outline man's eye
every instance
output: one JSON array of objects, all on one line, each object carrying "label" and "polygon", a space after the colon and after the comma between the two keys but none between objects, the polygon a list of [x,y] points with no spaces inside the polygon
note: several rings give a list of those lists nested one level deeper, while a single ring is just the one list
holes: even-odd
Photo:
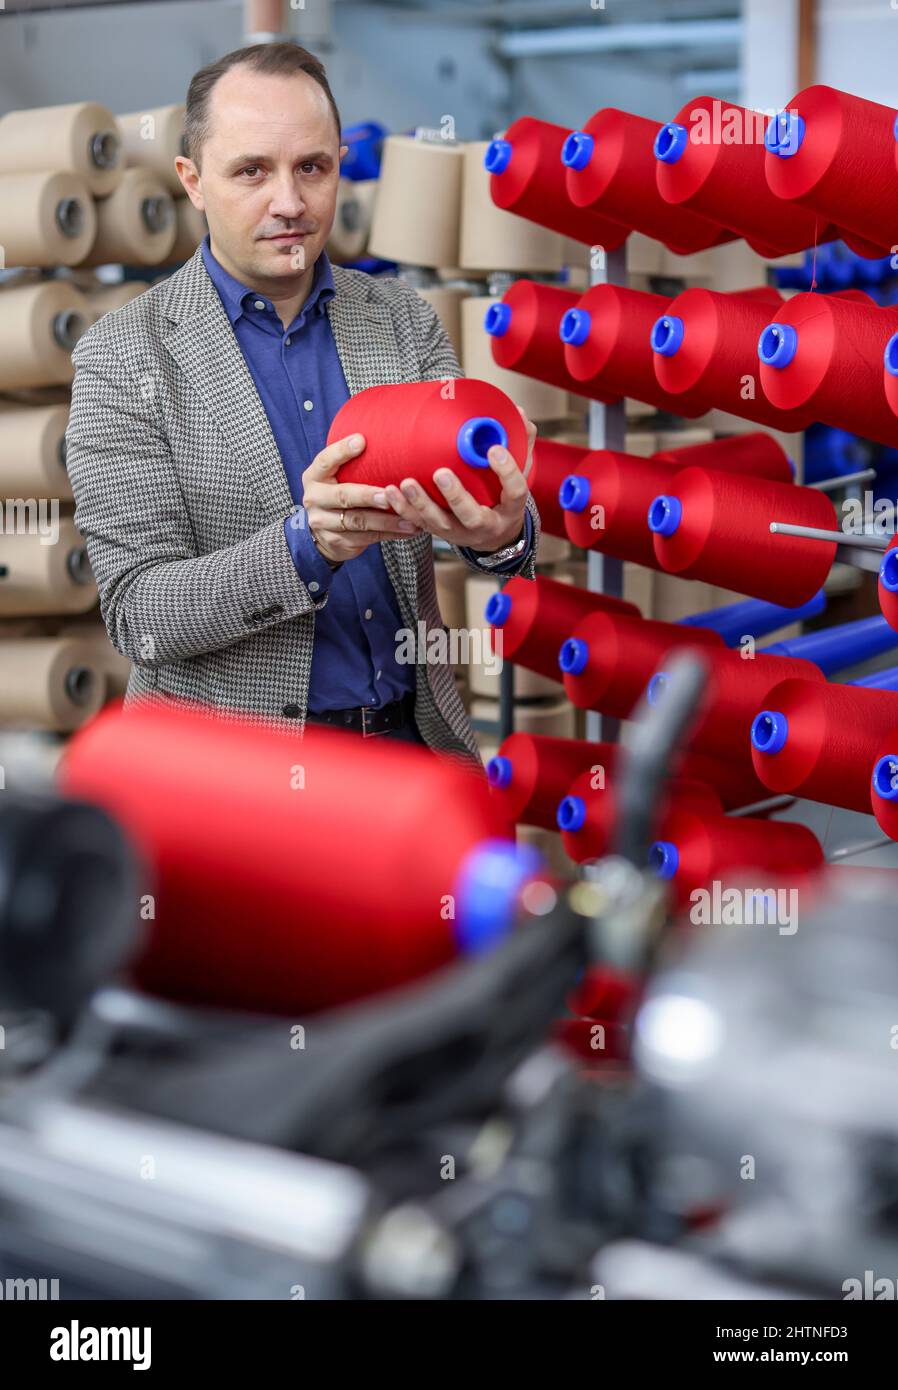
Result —
[{"label": "man's eye", "polygon": [[259,166],[247,166],[240,172],[243,174],[251,173],[258,170]]},{"label": "man's eye", "polygon": [[313,172],[319,169],[320,167],[317,163],[313,162],[310,163],[306,163],[300,166],[303,172]]}]

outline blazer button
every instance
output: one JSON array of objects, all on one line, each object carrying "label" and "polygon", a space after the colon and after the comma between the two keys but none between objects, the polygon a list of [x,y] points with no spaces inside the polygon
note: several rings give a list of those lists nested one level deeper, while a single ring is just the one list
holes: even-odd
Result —
[{"label": "blazer button", "polygon": [[300,708],[298,704],[294,703],[289,703],[283,707],[283,715],[289,718],[298,718],[300,715]]}]

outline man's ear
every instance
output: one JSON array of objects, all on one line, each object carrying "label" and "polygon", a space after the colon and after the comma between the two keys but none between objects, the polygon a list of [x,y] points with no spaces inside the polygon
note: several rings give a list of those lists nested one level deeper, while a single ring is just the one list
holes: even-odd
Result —
[{"label": "man's ear", "polygon": [[339,158],[341,162],[349,150],[349,145],[341,145],[339,148]]},{"label": "man's ear", "polygon": [[175,156],[175,166],[185,192],[198,211],[205,211],[205,206],[200,185],[200,176],[192,160],[185,156]]}]

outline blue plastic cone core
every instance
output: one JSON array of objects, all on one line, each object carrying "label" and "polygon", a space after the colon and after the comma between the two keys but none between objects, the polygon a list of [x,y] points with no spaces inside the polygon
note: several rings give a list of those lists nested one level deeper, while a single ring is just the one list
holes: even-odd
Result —
[{"label": "blue plastic cone core", "polygon": [[680,501],[676,496],[658,495],[651,503],[648,512],[648,526],[651,531],[662,536],[669,536],[675,533],[679,526],[682,516],[682,506]]},{"label": "blue plastic cone core", "polygon": [[763,329],[758,341],[758,356],[763,363],[782,370],[791,363],[795,356],[798,345],[798,337],[796,329],[789,324],[771,323]]},{"label": "blue plastic cone core", "polygon": [[507,169],[514,149],[509,141],[502,139],[496,139],[490,143],[485,153],[484,160],[484,166],[490,174],[500,175]]},{"label": "blue plastic cone core", "polygon": [[502,755],[495,755],[487,761],[486,770],[487,777],[490,787],[503,788],[509,785],[512,779],[512,764],[509,758]]},{"label": "blue plastic cone core", "polygon": [[893,125],[893,134],[897,142],[898,140],[898,115],[896,115]]},{"label": "blue plastic cone core", "polygon": [[788,722],[785,715],[780,711],[763,710],[754,718],[751,728],[751,741],[754,748],[763,754],[773,755],[782,750],[788,738]]},{"label": "blue plastic cone core", "polygon": [[563,144],[561,157],[563,165],[580,172],[589,164],[595,145],[594,137],[584,131],[574,131],[567,138]]},{"label": "blue plastic cone core", "polygon": [[674,122],[663,125],[657,134],[654,143],[654,154],[659,161],[670,164],[678,162],[684,153],[688,140],[688,132],[685,126]]},{"label": "blue plastic cone core", "polygon": [[667,672],[659,671],[651,677],[647,687],[646,695],[649,705],[657,705],[665,695],[669,681],[669,676]]},{"label": "blue plastic cone core", "polygon": [[490,596],[485,606],[484,615],[487,622],[494,627],[503,627],[512,609],[512,597],[503,590],[499,590]]},{"label": "blue plastic cone core", "polygon": [[576,308],[572,308],[565,313],[561,320],[559,332],[563,342],[569,345],[580,346],[589,338],[591,319],[589,311]]},{"label": "blue plastic cone core", "polygon": [[511,307],[506,302],[497,302],[489,306],[484,319],[484,327],[486,332],[493,337],[501,337],[505,335],[510,327],[512,315]]},{"label": "blue plastic cone core", "polygon": [[568,795],[563,798],[558,806],[556,818],[559,829],[568,832],[575,832],[580,830],[585,822],[586,812],[585,801],[580,796]]},{"label": "blue plastic cone core", "polygon": [[544,871],[544,859],[534,847],[500,839],[488,839],[480,842],[464,859],[455,886],[456,917],[454,923],[456,942],[461,953],[479,952],[491,947],[508,934],[514,924],[517,902],[521,890],[528,879]]},{"label": "blue plastic cone core", "polygon": [[460,425],[457,437],[457,451],[461,459],[472,466],[483,468],[489,467],[488,450],[496,444],[507,448],[508,442],[507,432],[501,422],[492,417],[472,417]]},{"label": "blue plastic cone core", "polygon": [[567,638],[560,648],[558,661],[562,671],[567,674],[579,674],[585,669],[588,659],[588,645],[584,640],[575,638]]},{"label": "blue plastic cone core", "polygon": [[781,111],[769,121],[765,135],[765,145],[767,150],[781,158],[788,158],[794,156],[801,146],[805,135],[805,121],[796,111]]},{"label": "blue plastic cone core", "polygon": [[565,478],[560,486],[558,496],[560,505],[565,511],[581,512],[586,508],[590,497],[590,482],[588,478],[582,475],[572,474]]},{"label": "blue plastic cone core", "polygon": [[898,376],[898,331],[889,339],[884,352],[884,365],[887,372],[893,376]]},{"label": "blue plastic cone core", "polygon": [[892,549],[886,553],[880,565],[879,578],[884,588],[891,592],[898,592],[898,550]]},{"label": "blue plastic cone core", "polygon": [[881,799],[892,801],[898,800],[898,753],[883,755],[875,765],[872,775],[872,785],[874,793]]},{"label": "blue plastic cone core", "polygon": [[787,456],[787,461],[789,465],[792,475],[793,481],[797,479],[797,469],[796,465],[794,461],[791,457]]},{"label": "blue plastic cone core", "polygon": [[684,339],[684,322],[680,317],[673,315],[663,315],[657,319],[651,331],[650,339],[652,350],[660,355],[669,356],[675,355],[679,351]]},{"label": "blue plastic cone core", "polygon": [[679,867],[679,854],[676,846],[673,842],[658,840],[650,846],[648,854],[648,867],[657,877],[668,879],[675,877]]}]

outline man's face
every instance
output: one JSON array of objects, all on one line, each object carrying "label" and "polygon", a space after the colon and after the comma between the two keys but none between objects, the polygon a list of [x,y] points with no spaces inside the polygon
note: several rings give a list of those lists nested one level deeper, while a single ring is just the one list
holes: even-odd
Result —
[{"label": "man's face", "polygon": [[232,274],[245,283],[262,279],[292,281],[313,265],[326,242],[334,219],[339,173],[340,144],[334,116],[323,90],[307,75],[275,76],[257,74],[240,64],[220,77],[210,97],[210,131],[201,153],[202,171],[192,200],[205,208],[213,251]]}]

